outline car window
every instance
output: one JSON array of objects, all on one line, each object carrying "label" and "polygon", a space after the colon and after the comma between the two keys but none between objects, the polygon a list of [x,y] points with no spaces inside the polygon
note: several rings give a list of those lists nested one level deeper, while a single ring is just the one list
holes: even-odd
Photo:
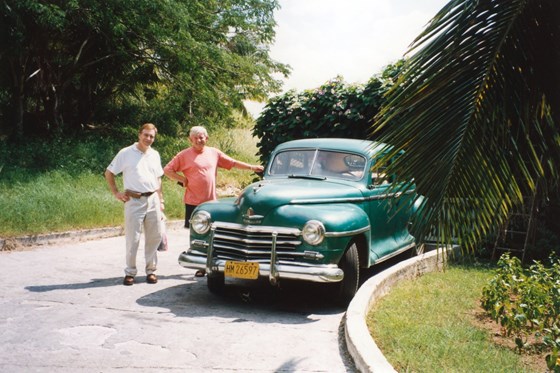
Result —
[{"label": "car window", "polygon": [[272,161],[269,171],[269,175],[309,175],[312,164],[315,157],[316,150],[289,150],[277,154]]},{"label": "car window", "polygon": [[[372,174],[372,184],[377,185],[381,185],[393,183],[397,176],[393,174],[390,175],[386,174],[387,164],[382,167],[374,167]],[[395,162],[395,160],[403,154],[403,152],[401,152],[390,159],[388,163],[389,165]],[[374,166],[377,162],[377,158],[374,162]]]},{"label": "car window", "polygon": [[383,185],[388,184],[390,183],[390,179],[381,169],[380,172],[373,172],[371,176],[372,176],[372,184],[375,185]]},{"label": "car window", "polygon": [[345,152],[341,152],[320,150],[289,150],[277,154],[272,161],[269,171],[269,175],[296,175],[344,179],[351,180],[358,180],[363,177],[366,164],[366,157],[359,155]]},{"label": "car window", "polygon": [[352,180],[359,180],[363,176],[366,163],[365,157],[359,155],[343,152],[327,151],[319,150],[316,157],[312,170],[311,175],[330,177]]}]

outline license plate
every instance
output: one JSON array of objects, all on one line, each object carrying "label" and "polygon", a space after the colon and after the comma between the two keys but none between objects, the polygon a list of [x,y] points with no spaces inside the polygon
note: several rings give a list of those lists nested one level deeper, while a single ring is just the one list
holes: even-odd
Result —
[{"label": "license plate", "polygon": [[224,272],[225,276],[229,277],[245,279],[257,279],[259,274],[259,264],[255,262],[244,262],[230,261],[226,261],[225,270]]}]

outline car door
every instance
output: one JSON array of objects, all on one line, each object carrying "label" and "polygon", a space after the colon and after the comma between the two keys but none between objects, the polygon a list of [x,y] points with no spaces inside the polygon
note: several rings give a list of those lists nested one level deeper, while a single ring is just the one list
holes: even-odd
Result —
[{"label": "car door", "polygon": [[394,176],[384,174],[383,170],[379,169],[371,173],[368,187],[364,194],[369,204],[368,212],[371,226],[370,247],[373,261],[383,257],[389,255],[410,244],[411,237],[408,233],[408,224],[410,212],[409,206],[412,201],[408,192],[403,195],[399,192],[395,193],[393,186]]}]

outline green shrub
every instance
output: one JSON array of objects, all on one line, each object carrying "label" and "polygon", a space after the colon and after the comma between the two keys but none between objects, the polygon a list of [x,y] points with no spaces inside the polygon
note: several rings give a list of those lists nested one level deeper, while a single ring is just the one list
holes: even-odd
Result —
[{"label": "green shrub", "polygon": [[383,95],[387,88],[379,78],[373,78],[365,85],[350,85],[343,82],[342,78],[339,77],[328,82],[315,90],[307,90],[301,93],[291,91],[270,100],[257,120],[253,134],[260,139],[258,144],[261,161],[265,162],[274,148],[279,144],[289,140],[304,138],[325,137],[368,138],[369,128],[383,101]]},{"label": "green shrub", "polygon": [[481,302],[482,306],[493,319],[500,324],[506,335],[514,338],[518,350],[541,347],[537,345],[531,345],[528,341],[531,334],[539,341],[542,341],[542,347],[551,351],[546,357],[549,369],[560,372],[560,366],[558,362],[560,345],[560,259],[550,256],[550,266],[545,266],[537,261],[527,269],[523,268],[519,259],[506,253],[498,260],[498,268],[495,275],[483,289]]},{"label": "green shrub", "polygon": [[63,171],[73,175],[85,172],[102,173],[123,141],[116,136],[110,136],[102,138],[93,136],[85,136],[80,138],[62,138],[28,139],[24,142],[18,143],[0,142],[0,172],[2,183],[13,179],[22,181],[27,178],[33,178],[38,174],[54,170]]}]

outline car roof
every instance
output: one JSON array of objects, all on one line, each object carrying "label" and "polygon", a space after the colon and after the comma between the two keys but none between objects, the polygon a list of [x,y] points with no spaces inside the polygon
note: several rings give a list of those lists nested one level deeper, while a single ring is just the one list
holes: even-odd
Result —
[{"label": "car roof", "polygon": [[365,154],[370,157],[380,151],[385,145],[385,144],[378,142],[367,140],[343,138],[311,138],[307,139],[302,139],[289,141],[278,145],[275,151],[281,151],[290,148],[319,148],[329,150],[335,150],[353,152],[363,154]]}]

